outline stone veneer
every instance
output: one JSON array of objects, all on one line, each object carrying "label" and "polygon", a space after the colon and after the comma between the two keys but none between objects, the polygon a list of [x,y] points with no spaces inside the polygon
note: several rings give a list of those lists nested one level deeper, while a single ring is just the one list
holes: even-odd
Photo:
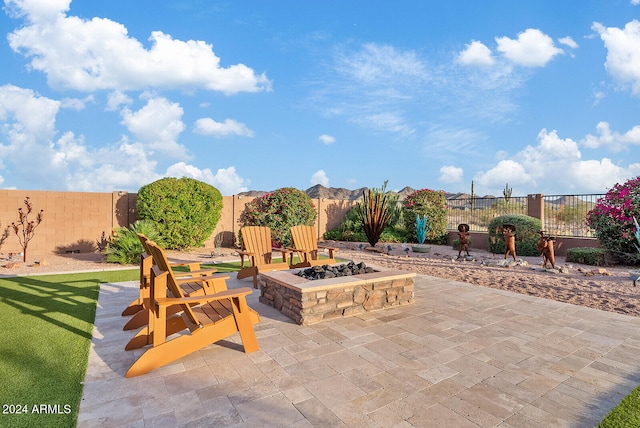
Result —
[{"label": "stone veneer", "polygon": [[332,318],[356,315],[365,312],[414,303],[414,281],[415,273],[393,269],[371,266],[376,271],[367,274],[339,277],[311,281],[293,274],[299,270],[267,272],[260,274],[261,302],[276,308],[299,324],[308,325]]}]

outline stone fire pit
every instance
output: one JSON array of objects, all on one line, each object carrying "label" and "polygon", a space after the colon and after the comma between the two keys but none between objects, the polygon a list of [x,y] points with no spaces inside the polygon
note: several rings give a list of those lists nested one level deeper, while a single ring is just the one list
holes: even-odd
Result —
[{"label": "stone fire pit", "polygon": [[[261,302],[277,309],[297,323],[303,325],[310,325],[324,320],[355,315],[370,311],[410,304],[414,302],[414,283],[415,273],[369,265],[369,273],[335,277],[315,280],[310,280],[297,275],[301,269],[260,273]],[[341,265],[334,265],[339,269]]]}]

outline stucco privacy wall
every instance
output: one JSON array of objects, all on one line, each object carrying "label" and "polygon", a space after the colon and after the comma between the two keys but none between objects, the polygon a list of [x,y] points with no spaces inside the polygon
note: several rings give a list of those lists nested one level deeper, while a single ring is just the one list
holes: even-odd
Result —
[{"label": "stucco privacy wall", "polygon": [[[36,230],[35,237],[29,242],[28,255],[33,257],[50,253],[83,252],[94,251],[103,232],[109,235],[114,228],[127,226],[136,221],[136,204],[137,194],[118,191],[110,193],[0,190],[0,232],[18,220],[18,208],[24,208],[24,198],[29,196],[33,205],[32,220],[40,209],[45,209],[44,220]],[[205,243],[205,248],[213,248],[218,245],[229,247],[233,246],[239,229],[239,217],[245,206],[253,198],[236,195],[223,197],[223,207],[220,219],[212,235]],[[318,214],[316,222],[318,237],[322,237],[324,232],[338,227],[349,209],[354,205],[355,201],[344,200],[312,199]],[[563,237],[561,246],[556,250],[556,254],[564,257],[567,249],[575,247],[598,246],[598,242],[593,239]],[[541,195],[529,195],[529,215],[539,218],[544,216],[544,203]],[[22,249],[16,236],[12,231],[0,248],[1,253],[20,253]],[[474,249],[488,249],[486,234],[472,235]],[[458,236],[453,232],[449,232],[449,244]]]},{"label": "stucco privacy wall", "polygon": [[[34,237],[29,243],[27,256],[45,255],[50,253],[83,252],[93,251],[103,232],[109,235],[114,228],[127,226],[136,220],[136,213],[135,209],[137,194],[117,191],[109,193],[85,192],[66,192],[19,190],[0,190],[0,231],[18,220],[18,208],[25,209],[24,200],[28,195],[34,207],[30,219],[35,219],[38,210],[44,209],[44,220],[36,230]],[[217,245],[232,246],[239,229],[239,217],[246,204],[254,198],[236,196],[225,196],[220,220],[212,235],[205,243],[205,247],[213,248]],[[338,227],[346,212],[356,202],[340,200],[312,199],[318,213],[316,225],[320,237],[325,231]],[[0,248],[1,253],[18,253],[23,250],[12,230]]]},{"label": "stucco privacy wall", "polygon": [[[63,253],[71,251],[87,252],[92,250],[103,231],[109,234],[113,228],[129,224],[135,217],[135,203],[136,195],[123,192],[102,193],[11,190],[0,190],[0,227],[2,231],[13,222],[18,222],[18,208],[25,210],[24,199],[29,196],[34,209],[28,220],[35,220],[38,210],[44,210],[44,219],[35,232],[34,238],[29,242],[27,256],[34,256],[57,252]],[[21,252],[22,248],[15,234],[10,230],[10,234],[0,249],[3,254]]]}]

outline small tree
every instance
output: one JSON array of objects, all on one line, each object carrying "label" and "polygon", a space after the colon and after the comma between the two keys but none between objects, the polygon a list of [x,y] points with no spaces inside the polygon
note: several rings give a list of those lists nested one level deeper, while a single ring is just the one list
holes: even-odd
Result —
[{"label": "small tree", "polygon": [[27,249],[29,241],[34,237],[35,229],[39,226],[43,219],[44,210],[40,210],[37,214],[35,220],[29,220],[29,216],[33,210],[33,206],[28,196],[23,200],[27,211],[23,211],[23,207],[18,209],[19,220],[17,222],[13,222],[11,226],[18,239],[23,250],[23,262],[26,262],[27,254]]}]

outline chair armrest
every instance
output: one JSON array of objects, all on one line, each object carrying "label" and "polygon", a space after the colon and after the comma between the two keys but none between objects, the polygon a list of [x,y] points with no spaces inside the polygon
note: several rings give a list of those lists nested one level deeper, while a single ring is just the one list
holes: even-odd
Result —
[{"label": "chair armrest", "polygon": [[200,276],[192,278],[176,278],[177,283],[199,282],[203,282],[211,280],[220,279],[226,280],[231,278],[228,274],[227,274],[220,273],[222,274],[214,275]]},{"label": "chair armrest", "polygon": [[328,250],[337,251],[338,249],[337,247],[333,247],[322,245],[318,245],[319,250],[320,249],[324,249]]},{"label": "chair armrest", "polygon": [[192,271],[179,272],[175,272],[175,270],[173,273],[175,277],[182,277],[194,275],[198,275],[202,276],[204,275],[208,275],[212,273],[216,273],[218,269],[212,268],[210,269],[204,269]]},{"label": "chair armrest", "polygon": [[181,298],[156,298],[155,303],[160,306],[169,306],[179,304],[202,304],[214,301],[240,297],[244,297],[251,294],[252,292],[251,288],[247,287],[240,288],[222,291],[218,293],[207,295],[192,296]]}]

